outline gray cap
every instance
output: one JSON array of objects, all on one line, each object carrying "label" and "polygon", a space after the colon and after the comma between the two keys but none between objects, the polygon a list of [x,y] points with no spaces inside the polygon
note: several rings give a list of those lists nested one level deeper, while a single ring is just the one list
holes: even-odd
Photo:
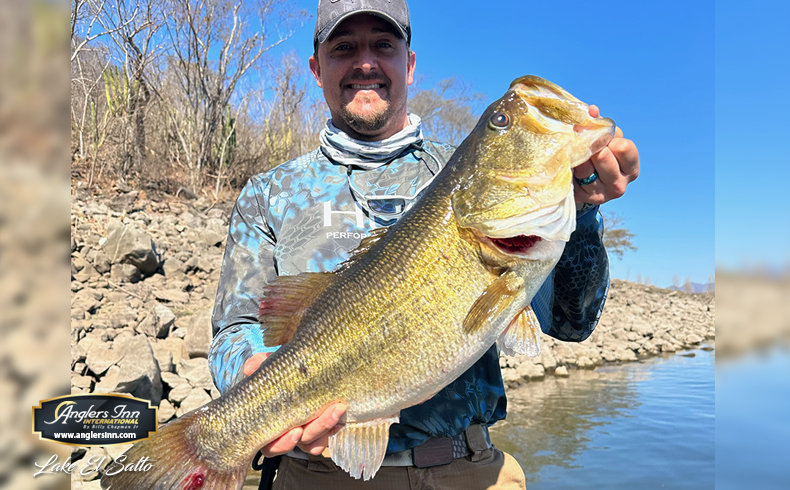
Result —
[{"label": "gray cap", "polygon": [[362,13],[369,13],[383,18],[393,24],[409,45],[411,39],[410,24],[407,4],[405,0],[319,0],[314,38],[314,44],[323,43],[340,23],[351,15]]}]

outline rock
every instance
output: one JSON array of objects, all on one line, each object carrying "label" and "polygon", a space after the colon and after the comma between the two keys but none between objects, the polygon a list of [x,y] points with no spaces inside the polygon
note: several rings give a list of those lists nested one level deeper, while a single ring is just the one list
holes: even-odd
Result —
[{"label": "rock", "polygon": [[185,319],[187,326],[187,331],[184,337],[188,354],[190,358],[197,357],[207,357],[212,338],[211,314],[211,310],[203,310]]},{"label": "rock", "polygon": [[142,278],[141,274],[138,268],[131,264],[112,264],[110,271],[110,280],[118,284],[123,283],[136,283]]},{"label": "rock", "polygon": [[94,393],[111,393],[117,391],[118,381],[120,373],[120,368],[116,365],[112,365],[94,386]]},{"label": "rock", "polygon": [[545,348],[541,348],[540,358],[540,362],[546,370],[552,370],[556,368],[557,362],[553,354],[551,349]]},{"label": "rock", "polygon": [[189,384],[194,387],[199,387],[209,391],[214,385],[206,358],[195,358],[193,359],[185,359],[178,363],[177,372],[180,376],[188,380]]},{"label": "rock", "polygon": [[197,271],[212,272],[213,266],[209,261],[199,256],[192,256],[184,265],[187,272]]},{"label": "rock", "polygon": [[161,374],[161,378],[163,382],[167,385],[172,388],[182,385],[189,385],[188,381],[182,378],[176,374],[171,372],[167,372],[163,371]]},{"label": "rock", "polygon": [[[595,363],[587,356],[582,356],[577,358],[576,365],[578,368],[585,369],[590,369],[595,367]],[[557,369],[559,369],[564,366],[560,366]],[[556,369],[554,373],[556,374]]]},{"label": "rock", "polygon": [[103,251],[99,250],[96,255],[93,261],[94,267],[98,273],[103,274],[110,272],[112,263],[108,255]]},{"label": "rock", "polygon": [[201,388],[194,388],[190,394],[181,403],[181,404],[176,411],[176,415],[180,417],[183,414],[198,408],[211,401],[211,398],[205,390]]},{"label": "rock", "polygon": [[104,374],[111,366],[118,363],[122,358],[125,353],[121,350],[115,350],[113,343],[94,342],[89,348],[85,361],[90,372],[97,376]]},{"label": "rock", "polygon": [[149,311],[143,320],[137,325],[136,330],[150,337],[159,338],[165,338],[175,321],[175,316],[171,309],[164,305],[157,303],[153,306],[153,311]]},{"label": "rock", "polygon": [[567,377],[570,375],[566,366],[559,366],[555,369],[554,373],[556,376],[563,377]]},{"label": "rock", "polygon": [[126,341],[118,348],[123,351],[124,355],[118,365],[120,370],[117,389],[123,392],[130,393],[134,396],[149,400],[154,404],[159,404],[162,394],[162,387],[160,369],[154,355],[150,343],[144,335],[137,335]]},{"label": "rock", "polygon": [[170,361],[173,365],[173,367],[166,370],[160,361],[160,368],[164,371],[175,371],[175,367],[181,360],[189,358],[183,339],[177,337],[172,334],[164,339],[157,339],[154,343],[155,354],[159,360],[161,354],[163,361],[167,361],[169,356]]},{"label": "rock", "polygon": [[186,264],[174,257],[165,260],[163,264],[163,270],[165,277],[170,278],[177,278],[182,279],[184,274],[186,274],[187,270]]},{"label": "rock", "polygon": [[158,411],[158,422],[163,423],[167,422],[175,416],[175,409],[171,403],[167,399],[163,399],[160,404]]},{"label": "rock", "polygon": [[93,378],[89,376],[85,376],[79,375],[72,373],[71,380],[72,393],[75,389],[80,390],[77,392],[89,391],[93,384]]},{"label": "rock", "polygon": [[545,378],[545,370],[542,365],[531,362],[523,362],[516,370],[517,374],[522,378],[533,380]]},{"label": "rock", "polygon": [[176,386],[172,388],[168,396],[169,400],[175,403],[179,403],[183,401],[190,394],[194,388],[188,383],[184,383]]},{"label": "rock", "polygon": [[84,266],[78,273],[74,274],[74,278],[78,281],[83,282],[87,282],[91,279],[99,276],[99,272],[89,263],[84,263]]},{"label": "rock", "polygon": [[164,301],[172,303],[185,303],[189,302],[189,293],[181,290],[175,289],[169,289],[161,290],[157,289],[159,290],[154,291],[154,297],[158,300]]},{"label": "rock", "polygon": [[[109,317],[109,329],[122,329],[126,330],[126,327],[133,327],[137,324],[138,310],[127,305],[128,303],[128,299],[125,303],[112,309],[107,312]],[[131,334],[131,329],[129,329],[129,330]]]},{"label": "rock", "polygon": [[144,277],[154,273],[159,267],[159,258],[152,239],[148,234],[132,226],[126,226],[117,221],[113,221],[108,227],[108,234],[102,248],[113,264],[124,263],[134,265]]},{"label": "rock", "polygon": [[101,305],[101,301],[104,295],[92,288],[84,288],[74,294],[71,301],[71,309],[91,314],[95,313]]},{"label": "rock", "polygon": [[703,338],[698,335],[692,333],[692,334],[686,336],[685,341],[686,344],[695,345],[700,344],[703,340]]}]

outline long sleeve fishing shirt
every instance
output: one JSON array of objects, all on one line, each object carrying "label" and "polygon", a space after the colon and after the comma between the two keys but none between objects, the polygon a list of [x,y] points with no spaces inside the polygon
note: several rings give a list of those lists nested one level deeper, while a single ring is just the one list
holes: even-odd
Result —
[{"label": "long sleeve fishing shirt", "polygon": [[[346,165],[327,156],[328,152],[318,149],[251,178],[241,192],[233,209],[212,320],[214,336],[209,355],[210,368],[217,387],[223,393],[241,379],[243,362],[255,353],[276,350],[265,347],[257,314],[264,286],[276,276],[335,270],[371,230],[394,223],[393,216],[408,207],[409,198],[417,195],[448,161],[454,149],[448,145],[425,141],[407,147],[396,159],[376,168]],[[582,341],[591,334],[601,313],[609,285],[608,260],[602,242],[603,223],[596,205],[577,212],[577,226],[559,262],[531,303],[545,333],[564,341]],[[426,402],[402,411],[399,423],[391,426],[388,452],[402,451],[420,444],[431,437],[452,437],[474,423],[491,424],[505,417],[506,401],[497,348],[493,346],[465,373]]]}]

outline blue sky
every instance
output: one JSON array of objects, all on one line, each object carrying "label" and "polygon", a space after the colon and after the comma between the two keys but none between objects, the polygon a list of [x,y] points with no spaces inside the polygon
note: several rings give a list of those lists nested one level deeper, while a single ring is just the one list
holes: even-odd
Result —
[{"label": "blue sky", "polygon": [[[640,277],[660,286],[670,286],[675,278],[705,283],[714,272],[714,2],[649,2],[613,1],[608,3],[573,1],[555,5],[549,2],[519,1],[478,2],[441,0],[413,2],[409,3],[413,32],[412,48],[417,54],[417,75],[425,78],[420,85],[427,88],[444,78],[455,77],[464,81],[472,91],[484,94],[488,103],[501,96],[514,78],[527,74],[539,75],[563,86],[582,100],[600,106],[602,114],[613,118],[639,147],[642,173],[623,198],[606,204],[603,211],[616,213],[633,233],[639,250],[611,260],[612,277],[634,280]],[[282,48],[295,51],[304,60],[312,53],[313,16]],[[314,15],[316,0],[300,0],[295,3]]]},{"label": "blue sky", "polygon": [[716,21],[716,139],[715,146],[717,166],[716,183],[716,263],[727,268],[767,268],[790,273],[790,220],[787,216],[788,159],[786,146],[790,135],[790,64],[787,50],[790,40],[788,21],[790,17],[790,3],[775,1],[760,1],[749,5],[730,0],[717,2]]}]

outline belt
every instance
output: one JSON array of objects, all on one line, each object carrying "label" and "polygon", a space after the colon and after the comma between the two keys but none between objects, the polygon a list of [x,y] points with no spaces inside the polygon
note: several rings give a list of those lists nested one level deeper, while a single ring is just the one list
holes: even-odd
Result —
[{"label": "belt", "polygon": [[[386,454],[381,466],[413,466],[422,468],[447,464],[458,458],[471,456],[472,462],[482,458],[479,454],[492,446],[487,426],[479,424],[472,424],[464,431],[452,437],[434,437],[411,449]],[[297,447],[286,455],[290,457],[306,460],[318,458],[302,451]]]}]

